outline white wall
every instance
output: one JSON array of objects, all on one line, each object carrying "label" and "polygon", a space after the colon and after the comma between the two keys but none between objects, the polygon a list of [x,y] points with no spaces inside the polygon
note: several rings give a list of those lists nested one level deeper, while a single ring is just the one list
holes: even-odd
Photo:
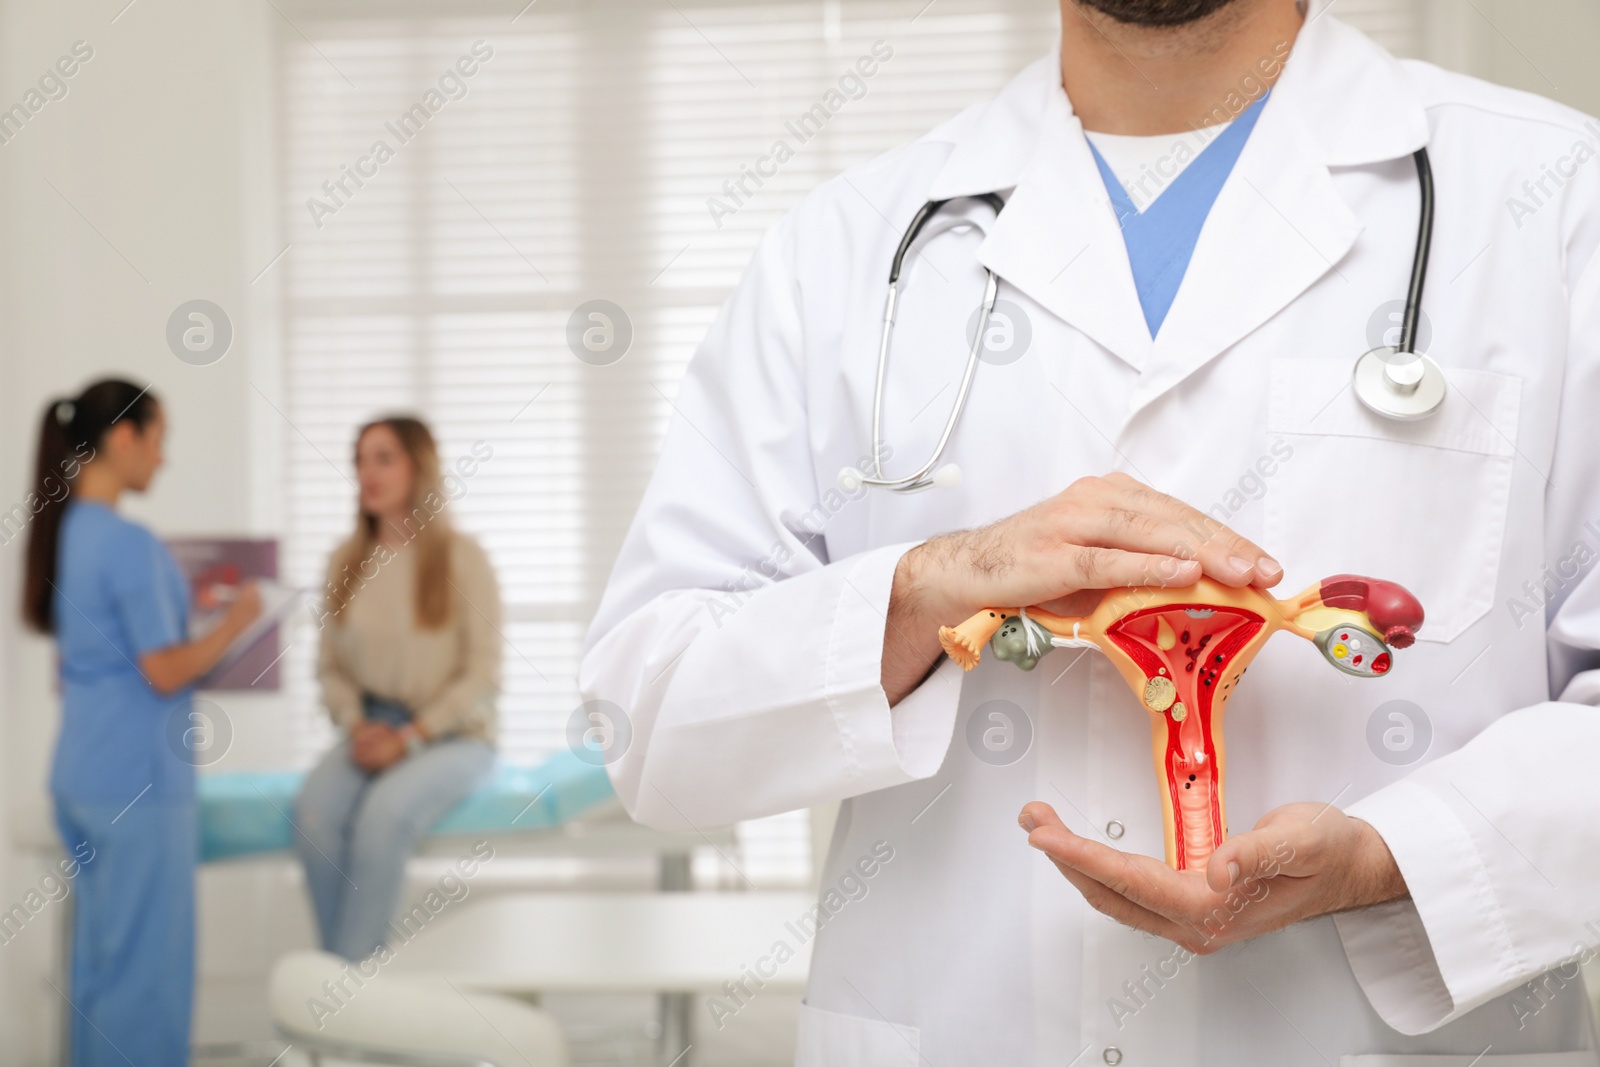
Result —
[{"label": "white wall", "polygon": [[[47,103],[0,152],[0,452],[0,508],[23,498],[39,415],[45,400],[110,372],[149,382],[167,405],[171,426],[168,466],[147,499],[129,502],[128,509],[165,533],[272,532],[272,485],[257,486],[249,474],[277,451],[278,419],[252,388],[252,380],[271,395],[271,274],[250,285],[276,253],[269,67],[275,15],[269,4],[146,0],[72,4],[0,2],[0,107],[10,107],[79,39],[94,53],[68,81],[67,97]],[[0,762],[5,774],[0,803],[9,848],[0,849],[0,911],[19,901],[50,863],[51,834],[44,788],[57,716],[48,643],[21,632],[15,618],[23,539],[0,546]],[[60,998],[45,981],[65,909],[53,904],[0,951],[0,1045],[7,1063],[51,1063]],[[164,343],[166,319],[177,304],[201,296],[226,309],[236,329],[232,348],[220,362],[203,368],[180,362]],[[269,758],[284,745],[270,701],[228,701],[240,753]]]},{"label": "white wall", "polygon": [[[278,252],[270,45],[282,28],[282,16],[263,0],[99,0],[69,3],[0,0],[0,108],[17,101],[52,63],[82,39],[95,49],[61,100],[50,102],[0,154],[0,502],[0,510],[23,497],[39,412],[45,400],[110,371],[150,381],[169,407],[169,466],[148,498],[128,508],[165,533],[275,533],[281,507],[274,469],[287,428],[258,390],[276,400],[273,270],[256,279]],[[0,544],[0,821],[0,911],[22,898],[50,861],[51,838],[43,784],[57,716],[48,643],[20,633],[15,617],[22,543]],[[1600,71],[1586,53],[1600,37],[1600,5],[1591,0],[1430,0],[1430,54],[1439,61],[1600,112]],[[307,935],[292,885],[235,869],[208,872],[202,883],[208,973],[217,977],[201,1000],[202,1036],[216,1037],[253,1009],[230,996],[218,958],[233,957],[243,990],[275,951]],[[63,909],[54,905],[0,952],[0,1043],[8,1063],[51,1063],[60,1003],[47,981]],[[216,301],[230,314],[236,332],[232,350],[214,366],[190,367],[167,351],[163,329],[173,307],[196,296]],[[271,764],[288,752],[275,699],[225,701],[237,735],[228,764]]]},{"label": "white wall", "polygon": [[1593,50],[1600,41],[1600,2],[1586,0],[1426,0],[1430,8],[1430,60],[1505,85],[1548,96],[1592,114],[1600,114],[1600,66],[1594,62]]}]

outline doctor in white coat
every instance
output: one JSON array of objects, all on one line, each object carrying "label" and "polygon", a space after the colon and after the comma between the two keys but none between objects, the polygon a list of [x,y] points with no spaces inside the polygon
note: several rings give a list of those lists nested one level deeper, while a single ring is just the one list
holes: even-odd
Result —
[{"label": "doctor in white coat", "polygon": [[[805,1067],[1331,1064],[1566,1067],[1599,1063],[1579,970],[1600,941],[1600,497],[1600,126],[1555,103],[1391,56],[1319,5],[1282,0],[1063,0],[1061,44],[987,102],[819,188],[768,233],[687,371],[659,462],[588,639],[580,686],[626,714],[632,736],[609,770],[631,815],[655,826],[699,829],[841,799],[797,1044]],[[1168,870],[1145,711],[1099,652],[1063,649],[1029,673],[989,656],[969,675],[940,656],[935,631],[985,606],[1029,604],[1134,581],[1189,585],[1200,574],[1288,593],[1342,571],[1400,582],[1423,602],[1427,621],[1382,680],[1344,678],[1302,640],[1269,641],[1228,711],[1230,839],[1203,872]],[[1163,135],[1238,113],[1270,87],[1252,133],[1210,210],[1166,320],[1151,338],[1118,222],[1085,134]],[[867,457],[885,278],[902,230],[925,201],[997,192],[1007,201],[999,216],[972,199],[947,206],[909,261],[886,388],[885,469],[914,470],[935,444],[966,357],[969,324],[989,267],[1030,337],[1023,352],[984,361],[948,450],[965,484],[913,494],[836,488],[838,471]],[[1415,151],[1427,146],[1439,190],[1422,345],[1446,371],[1449,394],[1432,418],[1402,423],[1369,413],[1350,390],[1352,366],[1405,294],[1419,220]],[[810,924],[773,930],[774,966]],[[736,1009],[760,984],[733,974]]]}]

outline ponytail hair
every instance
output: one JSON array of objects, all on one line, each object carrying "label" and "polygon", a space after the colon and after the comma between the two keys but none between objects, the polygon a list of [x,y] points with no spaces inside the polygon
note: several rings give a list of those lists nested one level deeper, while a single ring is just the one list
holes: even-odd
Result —
[{"label": "ponytail hair", "polygon": [[41,633],[54,632],[53,596],[57,575],[59,533],[69,494],[82,466],[92,461],[106,433],[119,422],[128,421],[142,432],[158,412],[158,401],[148,389],[120,379],[104,379],[89,386],[78,397],[53,400],[45,408],[41,422],[34,481],[25,503],[32,515],[27,548],[22,612],[25,622]]}]

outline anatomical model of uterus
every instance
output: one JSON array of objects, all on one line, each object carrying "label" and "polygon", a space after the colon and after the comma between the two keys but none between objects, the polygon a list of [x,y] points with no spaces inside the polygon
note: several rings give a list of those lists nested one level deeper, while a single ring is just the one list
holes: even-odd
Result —
[{"label": "anatomical model of uterus", "polygon": [[1284,629],[1312,641],[1330,663],[1347,674],[1369,678],[1386,675],[1392,667],[1392,650],[1411,646],[1424,617],[1417,598],[1395,583],[1348,574],[1326,578],[1286,601],[1253,587],[1231,588],[1207,578],[1188,588],[1130,587],[1106,590],[1092,614],[1067,618],[1036,608],[985,608],[956,627],[940,627],[941,647],[967,671],[978,665],[982,645],[990,643],[997,657],[1029,670],[1053,647],[1093,647],[1107,655],[1151,715],[1153,755],[1162,791],[1167,863],[1179,870],[1201,869],[1226,836],[1224,800],[1226,753],[1222,731],[1223,711],[1256,654],[1274,632]]}]

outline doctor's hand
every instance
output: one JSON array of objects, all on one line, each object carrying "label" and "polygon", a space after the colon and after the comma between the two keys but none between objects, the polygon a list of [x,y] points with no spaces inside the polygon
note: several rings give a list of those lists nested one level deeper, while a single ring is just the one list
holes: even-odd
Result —
[{"label": "doctor's hand", "polygon": [[1282,568],[1256,545],[1196,509],[1119,471],[1105,476],[1080,478],[1059,494],[990,525],[935,537],[903,555],[893,579],[883,651],[882,684],[892,706],[918,685],[939,657],[938,626],[955,624],[986,607],[1042,606],[1062,614],[1079,614],[1093,607],[1070,602],[1081,591],[1141,585],[1187,587],[1204,574],[1226,585],[1270,587],[1282,578]]},{"label": "doctor's hand", "polygon": [[1118,921],[1161,936],[1198,955],[1208,955],[1229,944],[1261,935],[1305,919],[1373,905],[1405,896],[1408,890],[1388,847],[1370,825],[1324,803],[1294,803],[1270,811],[1253,830],[1228,840],[1213,854],[1204,870],[1175,871],[1160,859],[1123,852],[1071,832],[1047,803],[1033,802],[1024,807],[1018,821],[1029,832],[1028,843],[1046,854],[1092,907]]}]

